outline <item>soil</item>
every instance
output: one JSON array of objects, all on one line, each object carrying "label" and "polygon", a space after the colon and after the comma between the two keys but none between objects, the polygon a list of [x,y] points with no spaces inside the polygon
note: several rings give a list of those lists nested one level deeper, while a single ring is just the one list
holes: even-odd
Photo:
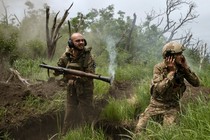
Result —
[{"label": "soil", "polygon": [[[29,97],[38,98],[42,100],[49,100],[53,96],[60,91],[65,90],[65,86],[61,86],[60,82],[54,79],[50,79],[49,81],[41,81],[31,85],[27,86],[17,80],[13,80],[7,83],[5,79],[0,79],[0,108],[3,108],[7,110],[7,112],[0,112],[0,117],[2,113],[6,115],[0,118],[0,138],[8,132],[12,139],[19,140],[47,140],[55,134],[59,132],[58,122],[62,124],[64,113],[61,109],[61,111],[49,112],[45,114],[34,114],[33,110],[28,110],[24,109],[23,104],[25,100]],[[111,96],[117,99],[130,98],[132,97],[132,85],[128,82],[124,82],[122,83],[118,82],[114,82],[110,89],[109,93],[104,96],[103,99],[97,100],[96,99],[95,103],[97,107],[95,111],[97,115],[104,108],[107,103],[107,99]],[[106,120],[100,120],[96,122],[95,128],[103,128],[106,134],[113,139],[121,139],[117,137],[119,133],[126,133],[125,128],[132,131],[132,124],[118,124],[114,122],[110,122]],[[205,99],[209,100],[210,89],[202,86],[198,88],[193,87],[187,84],[187,89],[181,101],[184,103],[190,102],[200,95],[202,94],[205,98]]]}]

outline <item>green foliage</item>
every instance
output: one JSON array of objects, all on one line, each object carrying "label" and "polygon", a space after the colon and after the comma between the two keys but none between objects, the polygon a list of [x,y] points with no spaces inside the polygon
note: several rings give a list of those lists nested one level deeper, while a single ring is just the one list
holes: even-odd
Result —
[{"label": "green foliage", "polygon": [[[46,48],[44,44],[44,43],[39,40],[31,40],[29,41],[24,43],[20,49],[19,47],[19,53],[20,53],[22,58],[28,58],[33,59],[46,58]],[[26,52],[28,53],[25,53]]]},{"label": "green foliage", "polygon": [[187,112],[182,117],[180,126],[183,130],[183,136],[187,137],[189,138],[193,136],[194,139],[206,139],[210,138],[209,133],[210,135],[210,126],[209,121],[210,123],[210,114],[209,110],[210,108],[210,102],[206,101],[206,99],[202,96],[196,100],[198,101],[194,103],[190,103],[187,107]]},{"label": "green foliage", "polygon": [[110,87],[110,85],[108,83],[97,80],[94,80],[94,96],[95,94],[96,98],[100,98],[101,97],[108,92],[108,91]]},{"label": "green foliage", "polygon": [[42,61],[40,58],[40,60],[24,59],[19,59],[15,61],[14,64],[15,69],[17,69],[20,73],[22,76],[27,77],[31,77],[32,79],[33,75],[35,77],[37,77],[37,76],[41,71],[40,67],[39,69],[39,63],[40,65]]},{"label": "green foliage", "polygon": [[[115,6],[111,5],[106,8],[100,10],[92,9],[85,17],[84,22],[91,22],[89,29],[91,31],[84,33],[88,41],[90,40],[89,45],[92,46],[94,54],[99,58],[108,58],[108,56],[105,52],[107,47],[109,47],[112,43],[112,47],[116,49],[117,55],[117,61],[118,65],[130,63],[135,62],[141,62],[151,60],[155,60],[161,57],[161,52],[165,39],[161,34],[161,30],[155,25],[150,25],[150,21],[148,21],[148,24],[144,24],[141,26],[135,26],[132,34],[131,38],[128,38],[131,26],[133,20],[129,17],[125,20],[124,16],[125,12],[119,11],[117,16],[114,15],[114,7]],[[129,42],[130,47],[127,48]],[[103,63],[103,60],[100,62]]]},{"label": "green foliage", "polygon": [[131,81],[135,82],[136,81],[140,81],[144,79],[144,78],[149,76],[150,78],[152,74],[152,69],[148,69],[150,68],[143,65],[145,64],[139,65],[127,64],[126,66],[122,67],[118,66],[116,73],[116,80],[121,81]]},{"label": "green foliage", "polygon": [[4,59],[9,62],[12,63],[15,59],[17,55],[16,50],[17,48],[16,47],[18,35],[18,31],[16,27],[11,26],[2,24],[0,24],[0,35],[1,33],[0,40],[0,53],[1,57],[0,60],[2,61]]},{"label": "green foliage", "polygon": [[69,38],[69,34],[65,32],[62,33],[62,38],[61,38],[58,40],[56,49],[55,54],[52,61],[56,61],[57,63],[58,60],[65,51],[67,46],[67,43]]},{"label": "green foliage", "polygon": [[148,106],[151,95],[150,94],[150,83],[151,79],[145,78],[146,79],[142,80],[143,81],[139,83],[135,90],[136,100],[137,112],[139,114],[144,111],[144,109]]},{"label": "green foliage", "polygon": [[102,113],[101,112],[101,117],[102,119],[106,119],[110,121],[119,122],[128,120],[132,119],[134,115],[135,109],[133,104],[128,103],[128,100],[117,100],[110,98],[109,103],[104,109]]},{"label": "green foliage", "polygon": [[5,107],[1,106],[0,109],[0,118],[3,118],[5,115],[7,111]]},{"label": "green foliage", "polygon": [[[29,79],[32,80],[36,81],[37,79],[40,80],[47,80],[49,79],[48,74],[48,70],[43,68],[40,68],[39,65],[40,64],[43,62],[49,65],[56,66],[58,65],[55,64],[56,62],[45,60],[47,59],[38,59],[34,60],[30,59],[26,60],[27,59],[21,59],[17,61],[16,61],[14,66],[21,74],[22,75],[25,77],[31,78]],[[52,77],[54,72],[55,71],[51,70],[49,72],[49,76]],[[61,76],[57,77],[57,78],[61,78],[59,77]]]},{"label": "green foliage", "polygon": [[201,85],[202,85],[206,87],[210,87],[210,80],[209,76],[210,70],[210,65],[206,65],[206,68],[201,70],[201,72],[200,70],[198,74],[201,81]]},{"label": "green foliage", "polygon": [[100,131],[94,131],[93,128],[92,128],[89,126],[85,126],[82,128],[70,131],[65,137],[61,138],[61,140],[72,140],[70,139],[75,140],[104,140],[105,138],[105,136],[102,131],[98,130]]},{"label": "green foliage", "polygon": [[96,56],[95,53],[96,53],[98,52],[93,52],[94,54],[95,64],[96,62],[96,68],[99,68],[103,66],[103,67],[107,67],[109,63],[108,60],[108,55],[107,51],[104,51],[99,53],[101,54]]},{"label": "green foliage", "polygon": [[29,95],[28,97],[27,95],[25,102],[24,101],[24,106],[26,106],[26,107],[31,109],[32,108],[36,109],[35,113],[36,112],[40,112],[41,110],[42,105],[43,101],[41,98],[37,98],[31,95]]},{"label": "green foliage", "polygon": [[46,18],[45,17],[45,10],[40,10],[42,9],[36,10],[34,10],[32,6],[32,9],[29,8],[27,11],[27,16],[25,16],[21,23],[20,28],[19,26],[20,31],[19,32],[19,46],[23,46],[21,45],[31,40],[40,40],[42,42],[46,42],[46,37],[45,22]]},{"label": "green foliage", "polygon": [[[7,132],[2,135],[0,135],[0,139],[5,140],[13,140],[10,138],[10,134]],[[1,133],[1,132],[0,131],[0,133]]]},{"label": "green foliage", "polygon": [[178,140],[182,139],[183,140],[188,140],[190,139],[195,140],[202,139],[200,140],[209,139],[210,137],[209,135],[210,131],[210,124],[209,126],[210,118],[210,111],[209,113],[210,106],[210,102],[206,101],[201,95],[201,97],[197,99],[198,100],[194,102],[187,105],[185,113],[181,115],[180,121],[180,125],[168,126],[163,127],[159,124],[152,121],[151,120],[148,124],[147,131],[138,136],[137,136],[132,139],[137,140],[144,140],[148,139],[163,140],[170,140],[168,139]]},{"label": "green foliage", "polygon": [[130,55],[130,53],[126,51],[121,49],[122,50],[118,50],[117,55],[116,61],[119,66],[124,66],[128,64],[131,64],[133,59],[131,58],[133,57],[131,53]]},{"label": "green foliage", "polygon": [[[136,106],[140,107],[137,113],[141,112],[145,109],[149,102],[149,88],[153,67],[156,62],[162,60],[161,52],[163,44],[165,43],[165,37],[161,35],[162,29],[151,23],[151,17],[147,17],[145,22],[138,26],[136,24],[132,33],[131,40],[128,37],[132,24],[132,17],[125,18],[125,13],[121,11],[117,12],[118,16],[114,15],[114,5],[99,10],[93,9],[86,15],[83,16],[82,23],[80,17],[82,13],[78,13],[76,17],[72,18],[71,23],[73,28],[73,32],[77,30],[78,24],[81,23],[81,30],[88,42],[88,45],[92,47],[92,51],[95,56],[97,66],[96,73],[103,75],[109,75],[108,70],[110,58],[107,48],[111,46],[117,52],[116,61],[117,68],[115,72],[115,81],[124,82],[130,82],[135,83],[135,104],[131,104],[128,100],[120,100],[110,99],[108,104],[102,112],[101,117],[113,121],[119,122],[132,119],[136,110]],[[45,57],[45,45],[46,37],[45,33],[44,10],[33,10],[33,3],[27,2],[28,9],[27,14],[24,18],[19,28],[12,26],[7,26],[0,23],[0,47],[1,63],[3,63],[4,58],[8,58],[8,62],[14,66],[23,76],[32,79],[47,79],[47,71],[38,67]],[[185,140],[192,139],[209,139],[210,121],[209,115],[210,104],[200,100],[197,104],[193,103],[188,105],[186,114],[181,117],[181,121],[178,126],[164,127],[157,123],[150,121],[148,127],[148,131],[140,136],[133,137],[139,139],[151,139],[164,140],[173,139],[177,140],[181,139]],[[35,113],[39,112],[43,113],[55,109],[63,109],[64,97],[59,93],[53,100],[45,101],[31,95],[27,97],[23,107],[27,110],[34,110]],[[89,127],[70,132],[64,139],[91,139],[101,140],[105,139],[103,132],[95,132]],[[58,42],[57,46],[64,46],[57,48],[54,60],[57,61],[67,45],[68,33],[66,25],[61,31],[62,37]],[[109,91],[110,85],[94,79],[95,86],[94,91],[96,98],[100,98]],[[201,80],[202,85],[210,87],[209,70],[209,60],[205,60],[205,66],[203,70],[198,73]],[[188,49],[185,52],[189,57],[190,64],[199,65],[199,51]],[[0,117],[4,115],[6,111],[2,106],[0,109]],[[47,62],[53,66],[56,62]],[[130,49],[127,48],[128,42],[130,41]]]},{"label": "green foliage", "polygon": [[184,52],[185,55],[189,57],[189,59],[190,63],[198,66],[199,64],[199,59],[200,61],[199,56],[199,51],[197,50],[186,49]]},{"label": "green foliage", "polygon": [[[96,97],[97,98],[101,98],[104,94],[108,93],[109,87],[110,89],[110,85],[109,83],[98,80],[94,80],[94,94]],[[107,74],[107,68],[97,66],[96,69],[96,74],[97,74],[104,76],[109,77],[111,76]]]},{"label": "green foliage", "polygon": [[48,112],[54,111],[58,110],[57,111],[61,110],[60,111],[64,109],[64,103],[65,97],[64,95],[66,94],[61,93],[51,98],[53,99],[49,100],[43,100],[42,98],[36,97],[32,95],[27,96],[25,100],[20,104],[24,105],[21,107],[26,110],[33,110],[34,112],[35,113],[40,114]]}]

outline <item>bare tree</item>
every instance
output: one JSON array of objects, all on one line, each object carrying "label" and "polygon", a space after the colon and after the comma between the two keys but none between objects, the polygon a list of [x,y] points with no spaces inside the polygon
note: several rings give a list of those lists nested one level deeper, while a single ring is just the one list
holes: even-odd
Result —
[{"label": "bare tree", "polygon": [[191,44],[192,48],[191,47],[192,51],[200,53],[199,54],[199,72],[202,68],[204,60],[207,56],[208,55],[207,50],[207,43],[202,42],[204,41],[198,40],[197,41],[197,42],[193,44]]},{"label": "bare tree", "polygon": [[[183,44],[186,43],[184,46],[190,48],[190,50],[191,50],[193,54],[198,54],[199,58],[199,70],[201,70],[203,65],[204,59],[207,58],[208,54],[207,49],[207,43],[205,43],[201,40],[200,39],[194,40],[196,39],[191,38],[192,36],[193,35],[189,36],[188,40],[185,40]],[[190,40],[192,41],[187,41]]]},{"label": "bare tree", "polygon": [[59,13],[59,11],[55,16],[53,22],[53,24],[50,32],[49,27],[49,19],[50,15],[49,10],[50,12],[50,8],[48,5],[46,8],[46,30],[47,46],[47,53],[48,59],[52,59],[55,53],[56,45],[56,44],[58,40],[58,39],[62,37],[59,33],[59,31],[62,25],[67,17],[69,13],[69,11],[73,5],[73,2],[70,6],[65,12],[60,22],[57,25],[57,17]]},{"label": "bare tree", "polygon": [[200,54],[199,53],[200,58],[199,69],[200,71],[202,69],[203,61],[207,55],[207,43],[204,44],[200,46],[200,50],[199,52]]},{"label": "bare tree", "polygon": [[[162,34],[169,32],[169,36],[167,40],[168,41],[175,39],[174,37],[179,29],[185,25],[186,24],[198,17],[198,15],[192,13],[195,8],[195,4],[191,2],[187,2],[183,0],[167,0],[166,3],[166,21],[167,21],[163,31]],[[172,14],[172,12],[179,9],[179,6],[184,5],[184,4],[188,6],[189,7],[185,15],[180,14],[182,15],[181,16],[178,21],[178,22],[175,21],[170,18]]]},{"label": "bare tree", "polygon": [[129,32],[128,39],[126,45],[126,50],[128,50],[129,52],[131,45],[132,37],[131,37],[133,30],[135,26],[136,20],[137,17],[135,13],[133,14],[134,18],[132,23],[131,30]]},{"label": "bare tree", "polygon": [[[84,21],[83,14],[80,14],[78,15],[79,19],[79,23],[75,25],[73,29],[74,29],[75,32],[77,32],[81,30],[80,28],[82,24]],[[68,24],[69,34],[69,38],[71,36],[72,32],[72,25],[70,21],[68,19]]]},{"label": "bare tree", "polygon": [[21,24],[21,23],[17,16],[16,15],[15,13],[14,16],[15,18],[19,24],[20,26]]},{"label": "bare tree", "polygon": [[[156,26],[161,28],[163,29],[161,33],[160,32],[160,37],[163,36],[167,37],[167,42],[171,41],[172,40],[177,40],[181,42],[185,47],[189,48],[195,53],[199,53],[199,69],[201,70],[203,63],[204,60],[207,56],[207,44],[198,39],[194,39],[191,30],[187,31],[181,35],[177,35],[179,30],[184,26],[191,22],[199,16],[198,14],[194,14],[194,10],[196,6],[193,2],[189,2],[186,0],[166,0],[166,7],[165,11],[158,14],[153,11],[147,14],[148,21],[151,22],[156,20],[157,22]],[[177,19],[179,20],[175,20],[172,16],[175,12],[179,11],[181,6],[185,6],[189,7],[186,9],[185,14],[180,13],[180,18]]]},{"label": "bare tree", "polygon": [[4,9],[5,14],[3,16],[4,23],[7,25],[9,25],[9,19],[8,14],[7,7],[4,2],[3,0],[2,0],[2,4]]},{"label": "bare tree", "polygon": [[[188,32],[180,37],[178,37],[176,36],[179,30],[184,26],[191,22],[199,16],[199,15],[193,13],[196,6],[193,2],[187,2],[187,0],[166,0],[166,8],[164,12],[161,12],[158,14],[153,11],[150,12],[152,13],[147,14],[147,17],[150,17],[150,22],[156,20],[157,20],[157,24],[156,25],[157,27],[161,27],[163,29],[160,35],[160,36],[164,35],[167,36],[167,42],[173,40],[184,40],[189,42],[192,38],[192,34],[189,32]],[[180,13],[180,18],[177,19],[179,20],[175,20],[172,16],[173,14],[179,10],[181,6],[188,6],[188,9],[187,9],[185,14]],[[188,43],[186,42],[185,42],[186,44]]]}]

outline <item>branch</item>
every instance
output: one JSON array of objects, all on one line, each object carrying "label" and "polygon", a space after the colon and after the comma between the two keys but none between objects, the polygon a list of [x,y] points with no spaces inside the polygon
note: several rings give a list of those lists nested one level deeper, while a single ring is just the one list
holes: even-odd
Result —
[{"label": "branch", "polygon": [[69,32],[69,36],[70,38],[72,33],[71,28],[71,24],[69,20],[68,21],[68,26]]},{"label": "branch", "polygon": [[[50,43],[50,39],[49,28],[49,20],[50,12],[49,14],[50,7],[47,6],[46,9],[46,34],[47,44],[49,44]],[[48,46],[49,45],[47,45],[47,46]]]},{"label": "branch", "polygon": [[[69,13],[70,12],[68,12],[73,5],[73,2],[70,6],[65,12],[60,22],[56,28],[55,31],[54,35],[55,33],[55,35],[59,33],[58,32],[61,26],[65,20]],[[57,36],[54,36],[54,40],[55,38]]]},{"label": "branch", "polygon": [[7,8],[3,0],[2,1],[3,6],[5,13],[5,15],[4,16],[6,25],[9,25],[8,17],[8,13]]},{"label": "branch", "polygon": [[[166,13],[165,11],[166,17],[166,24],[161,34],[163,35],[164,34],[167,32],[170,32],[170,34],[167,40],[168,41],[172,40],[177,33],[177,31],[187,23],[198,17],[198,15],[192,14],[193,11],[195,7],[195,4],[193,3],[189,3],[185,1],[181,0],[167,0],[166,3]],[[189,8],[185,16],[184,17],[183,19],[181,15],[181,19],[180,17],[179,22],[177,22],[173,20],[171,20],[171,16],[174,11],[179,9],[178,5],[179,6],[183,4],[185,4],[189,5]],[[182,37],[181,39],[183,39]]]},{"label": "branch", "polygon": [[21,23],[15,13],[14,16],[18,22],[19,24],[20,26],[21,24]]},{"label": "branch", "polygon": [[132,23],[131,29],[128,36],[128,42],[127,40],[126,50],[128,50],[129,52],[131,43],[131,37],[133,30],[135,26],[136,20],[137,17],[135,13],[133,14],[134,18],[134,19]]},{"label": "branch", "polygon": [[83,14],[81,14],[79,23],[76,28],[77,31],[76,32],[78,31],[81,25],[83,17]]},{"label": "branch", "polygon": [[16,76],[19,81],[24,84],[28,86],[31,84],[27,82],[27,80],[21,77],[19,72],[18,71],[11,68],[9,69],[12,74],[10,76],[6,82],[7,83],[14,77]]}]

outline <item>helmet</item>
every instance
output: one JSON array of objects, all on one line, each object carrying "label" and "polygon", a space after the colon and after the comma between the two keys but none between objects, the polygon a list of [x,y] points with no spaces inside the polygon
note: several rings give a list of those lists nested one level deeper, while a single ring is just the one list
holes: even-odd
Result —
[{"label": "helmet", "polygon": [[170,41],[172,42],[167,42],[169,43],[165,44],[162,50],[163,59],[164,58],[168,56],[171,55],[178,53],[180,53],[184,51],[184,49],[183,45],[177,42],[173,41]]}]

